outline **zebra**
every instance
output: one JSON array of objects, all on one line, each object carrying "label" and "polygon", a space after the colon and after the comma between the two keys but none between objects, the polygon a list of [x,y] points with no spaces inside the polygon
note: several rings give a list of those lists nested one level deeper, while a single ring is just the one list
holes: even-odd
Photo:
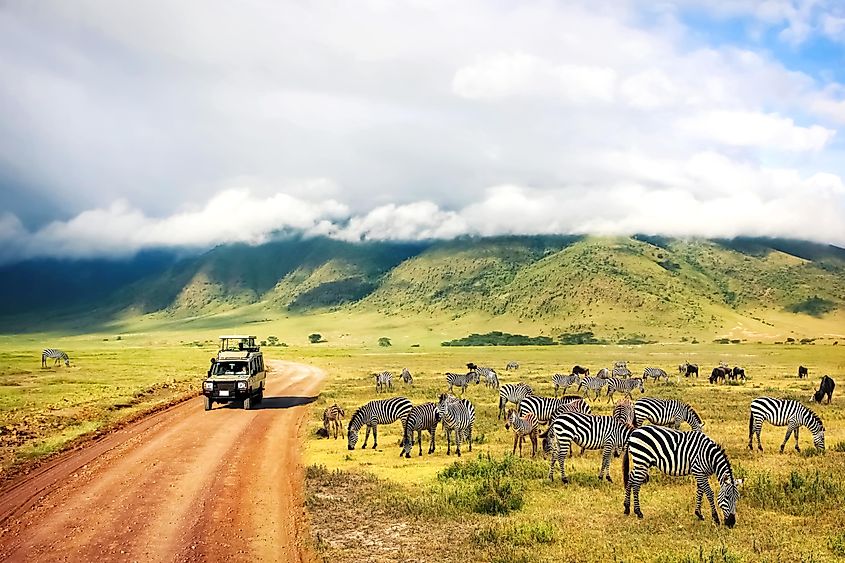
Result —
[{"label": "zebra", "polygon": [[633,390],[638,388],[643,393],[645,391],[642,378],[634,378],[628,379],[616,378],[607,379],[607,391],[608,403],[612,400],[614,393],[618,391],[623,393],[630,399]]},{"label": "zebra", "polygon": [[614,364],[614,368],[627,368],[627,361],[615,361]]},{"label": "zebra", "polygon": [[544,447],[549,444],[551,451],[551,458],[548,476],[553,482],[554,463],[559,463],[561,472],[561,482],[566,483],[570,482],[565,474],[564,462],[570,452],[572,441],[582,447],[582,454],[585,449],[595,450],[602,449],[602,462],[598,479],[606,478],[608,482],[612,482],[609,471],[610,459],[612,454],[616,451],[623,450],[632,431],[631,428],[621,423],[612,416],[592,416],[581,413],[567,412],[559,415],[551,423],[548,430],[544,435]]},{"label": "zebra", "polygon": [[626,378],[631,376],[632,372],[625,366],[616,366],[612,369],[611,376],[613,378]]},{"label": "zebra", "polygon": [[470,383],[478,384],[480,381],[479,375],[477,371],[471,371],[465,374],[449,373],[445,374],[447,383],[449,386],[448,392],[451,393],[455,385],[461,388],[461,393],[463,394]]},{"label": "zebra", "polygon": [[42,351],[41,359],[42,365],[42,369],[47,367],[46,359],[50,358],[55,360],[53,366],[58,365],[60,361],[64,362],[66,367],[69,367],[69,359],[68,355],[64,352],[60,350],[56,349],[47,348]]},{"label": "zebra", "polygon": [[713,493],[708,481],[710,475],[715,474],[719,482],[718,504],[723,513],[725,523],[730,529],[736,524],[736,504],[739,497],[738,488],[743,481],[734,478],[730,462],[723,448],[702,432],[684,432],[660,426],[648,425],[634,430],[629,437],[627,451],[623,453],[623,476],[625,487],[624,514],[630,514],[630,497],[633,490],[634,502],[634,512],[639,519],[643,518],[639,500],[640,487],[647,481],[650,467],[655,466],[668,475],[681,476],[692,474],[697,484],[695,514],[700,520],[704,519],[701,512],[702,496],[706,495],[711,507],[713,521],[720,524]]},{"label": "zebra", "polygon": [[634,423],[637,427],[642,426],[643,422],[647,421],[654,425],[667,426],[678,430],[682,421],[688,423],[693,431],[701,430],[704,423],[696,411],[688,404],[677,400],[648,397],[637,400],[634,404]]},{"label": "zebra", "polygon": [[383,390],[388,391],[392,390],[392,385],[393,373],[388,371],[378,373],[374,374],[375,380],[376,391],[377,393]]},{"label": "zebra", "polygon": [[623,399],[618,401],[613,410],[612,417],[621,423],[631,428],[636,428],[636,420],[634,406],[630,399]]},{"label": "zebra", "polygon": [[335,403],[331,406],[325,409],[322,414],[323,426],[326,432],[326,437],[330,436],[330,426],[334,432],[334,438],[337,439],[339,430],[341,437],[344,437],[342,426],[342,420],[345,415],[345,411]]},{"label": "zebra", "polygon": [[760,441],[760,436],[763,422],[767,421],[776,426],[788,426],[787,432],[783,442],[780,447],[781,453],[793,432],[795,437],[795,450],[800,452],[798,441],[799,426],[806,426],[812,434],[814,446],[821,451],[825,451],[825,444],[824,440],[825,428],[819,416],[811,410],[797,401],[786,399],[778,399],[770,397],[762,397],[752,400],[750,407],[749,430],[749,449],[753,451],[752,438],[756,433],[758,450],[763,451]]},{"label": "zebra", "polygon": [[[603,379],[609,379],[611,376],[610,371],[606,368],[601,368],[596,375],[596,378]],[[588,375],[590,374],[585,374]]]},{"label": "zebra", "polygon": [[437,410],[437,404],[428,402],[423,404],[415,406],[410,410],[404,425],[402,448],[400,457],[410,458],[410,452],[414,444],[414,434],[416,431],[419,448],[419,456],[422,456],[422,434],[423,430],[429,431],[430,437],[430,444],[428,452],[431,455],[435,449],[435,437],[437,425],[440,421],[440,415]]},{"label": "zebra", "polygon": [[539,423],[543,424],[547,424],[552,420],[561,412],[569,412],[573,409],[584,414],[591,414],[591,410],[588,404],[579,395],[565,395],[559,398],[536,396],[532,395],[525,398],[518,407],[519,416],[522,417],[529,413],[534,415]]},{"label": "zebra", "polygon": [[451,433],[455,430],[456,453],[459,458],[461,455],[460,446],[462,437],[466,438],[469,444],[469,451],[472,452],[472,431],[475,420],[475,409],[472,403],[466,399],[461,399],[444,393],[440,395],[437,410],[441,417],[447,437],[447,455],[451,455]]},{"label": "zebra", "polygon": [[407,368],[403,368],[403,369],[400,375],[400,379],[406,384],[413,385],[414,381],[413,382],[413,377],[412,375]]},{"label": "zebra", "polygon": [[555,388],[555,398],[557,395],[559,388],[563,388],[563,394],[565,394],[568,387],[572,386],[579,382],[580,382],[580,376],[576,374],[566,375],[555,373],[552,377],[552,382]]},{"label": "zebra", "polygon": [[483,379],[485,383],[485,387],[495,388],[499,388],[499,382],[498,378],[497,373],[494,369],[490,368],[482,367],[477,367],[472,371],[478,372],[479,377]]},{"label": "zebra", "polygon": [[580,392],[582,385],[585,390],[585,397],[588,397],[590,391],[595,392],[595,398],[597,399],[600,393],[601,389],[607,385],[609,380],[599,377],[584,376],[579,383],[576,392]]},{"label": "zebra", "polygon": [[505,408],[508,402],[514,403],[519,408],[522,401],[528,396],[533,395],[533,389],[527,384],[521,382],[517,384],[505,384],[499,388],[499,413],[497,418],[500,419],[505,415]]},{"label": "zebra", "polygon": [[514,442],[512,455],[516,454],[517,443],[519,444],[520,456],[522,458],[522,448],[525,436],[529,436],[532,443],[532,457],[536,456],[537,446],[537,436],[538,422],[535,416],[530,413],[521,418],[514,409],[509,409],[506,416],[505,429],[513,429],[514,435]]},{"label": "zebra", "polygon": [[367,441],[372,430],[374,440],[372,448],[377,448],[377,424],[390,424],[398,420],[404,421],[412,408],[412,402],[404,397],[394,397],[387,399],[370,401],[360,408],[352,415],[347,428],[348,450],[354,450],[357,443],[361,426],[367,425],[365,439],[361,449],[366,447]]},{"label": "zebra", "polygon": [[644,371],[642,376],[643,380],[647,380],[650,376],[655,382],[662,378],[668,381],[669,377],[667,373],[663,369],[659,368],[655,368],[647,367]]},{"label": "zebra", "polygon": [[520,365],[518,362],[514,361],[510,361],[506,366],[506,370],[508,371],[515,370],[519,369]]}]

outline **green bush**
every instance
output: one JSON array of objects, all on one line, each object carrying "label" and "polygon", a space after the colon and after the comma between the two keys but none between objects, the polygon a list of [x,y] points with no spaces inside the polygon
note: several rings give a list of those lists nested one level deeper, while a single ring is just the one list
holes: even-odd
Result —
[{"label": "green bush", "polygon": [[442,342],[440,346],[504,346],[553,345],[557,344],[550,337],[544,336],[531,337],[523,335],[506,333],[499,331],[493,331],[485,334],[480,334],[474,333],[466,337]]}]

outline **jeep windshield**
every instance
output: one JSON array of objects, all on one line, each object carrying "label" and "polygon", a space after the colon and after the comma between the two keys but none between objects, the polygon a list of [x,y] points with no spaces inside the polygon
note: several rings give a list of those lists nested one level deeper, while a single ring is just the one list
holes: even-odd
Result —
[{"label": "jeep windshield", "polygon": [[247,375],[249,374],[247,362],[241,361],[218,361],[215,365],[212,374],[213,376],[230,375]]}]

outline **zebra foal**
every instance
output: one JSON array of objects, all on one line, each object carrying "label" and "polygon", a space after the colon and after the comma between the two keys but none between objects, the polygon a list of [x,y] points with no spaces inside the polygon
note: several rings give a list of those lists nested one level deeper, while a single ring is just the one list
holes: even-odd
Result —
[{"label": "zebra foal", "polygon": [[343,418],[345,414],[344,410],[335,403],[324,410],[322,416],[324,429],[326,432],[326,437],[331,436],[330,427],[334,432],[334,439],[338,438],[338,432],[340,432],[341,437],[344,437],[344,433],[342,427]]},{"label": "zebra foal", "polygon": [[506,416],[505,426],[506,430],[512,429],[514,433],[514,442],[512,456],[516,453],[517,444],[519,445],[520,457],[522,457],[522,448],[525,437],[528,436],[532,443],[532,457],[536,456],[537,446],[537,438],[538,422],[536,418],[533,414],[529,413],[522,417],[513,409],[509,409]]},{"label": "zebra foal", "polygon": [[392,390],[392,384],[393,374],[388,371],[378,373],[374,374],[376,391],[377,393],[383,391],[388,391]]}]

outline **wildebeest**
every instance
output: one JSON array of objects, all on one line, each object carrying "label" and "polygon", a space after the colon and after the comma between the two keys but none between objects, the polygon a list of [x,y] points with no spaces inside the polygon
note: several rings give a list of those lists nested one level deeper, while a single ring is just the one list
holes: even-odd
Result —
[{"label": "wildebeest", "polygon": [[739,379],[745,381],[746,377],[744,369],[737,366],[736,365],[733,369],[728,371],[727,377],[732,380],[736,381]]},{"label": "wildebeest", "polygon": [[829,375],[824,375],[821,381],[819,389],[814,394],[812,398],[816,403],[821,403],[825,396],[827,396],[827,404],[830,404],[835,386],[834,380]]},{"label": "wildebeest", "polygon": [[804,378],[808,377],[808,368],[807,368],[803,366],[799,366],[798,371],[798,378]]},{"label": "wildebeest", "polygon": [[587,368],[582,367],[582,366],[577,365],[572,368],[571,374],[582,375],[590,375],[590,370]]},{"label": "wildebeest", "polygon": [[684,363],[686,364],[681,364],[685,367],[684,371],[686,378],[694,374],[697,378],[699,374],[699,366],[696,364]]},{"label": "wildebeest", "polygon": [[713,369],[710,376],[709,381],[712,384],[717,382],[720,380],[724,383],[725,379],[731,371],[729,368],[719,366]]}]

